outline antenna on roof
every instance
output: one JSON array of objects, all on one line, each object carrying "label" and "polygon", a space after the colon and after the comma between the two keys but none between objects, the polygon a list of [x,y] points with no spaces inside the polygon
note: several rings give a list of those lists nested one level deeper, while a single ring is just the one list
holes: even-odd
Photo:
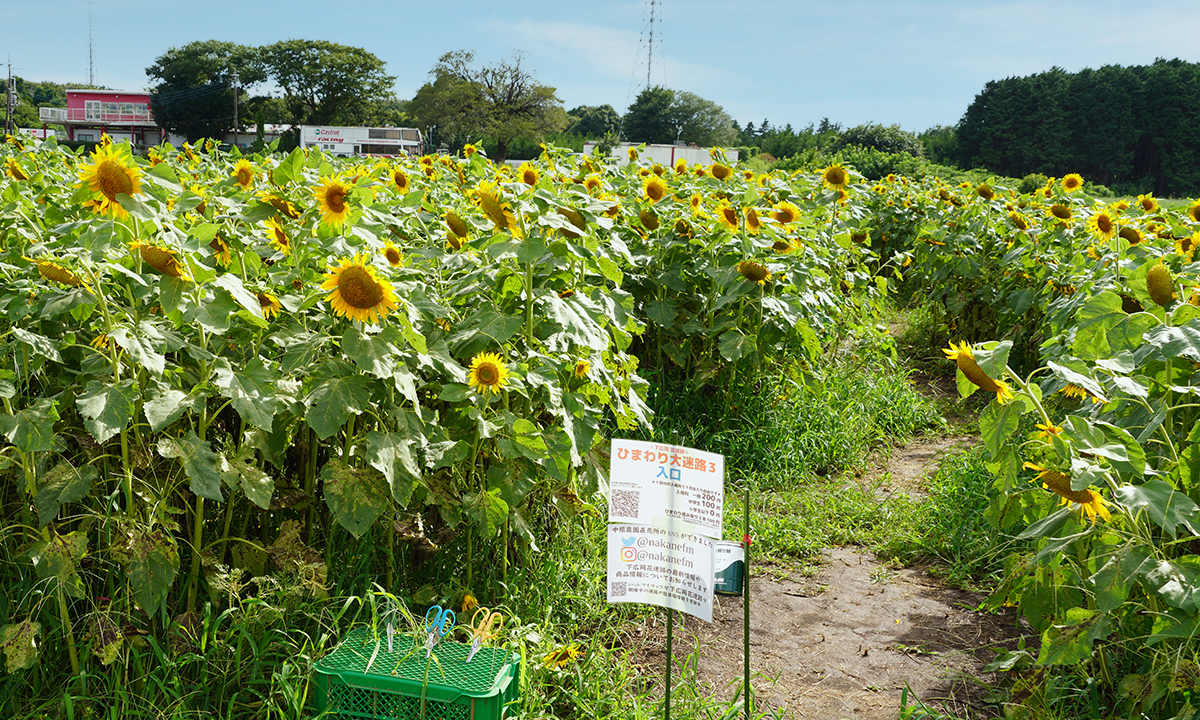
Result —
[{"label": "antenna on roof", "polygon": [[94,60],[93,43],[92,20],[92,12],[93,0],[87,0],[88,10],[89,34],[88,51],[89,55],[88,60],[88,83],[89,87],[94,86]]}]

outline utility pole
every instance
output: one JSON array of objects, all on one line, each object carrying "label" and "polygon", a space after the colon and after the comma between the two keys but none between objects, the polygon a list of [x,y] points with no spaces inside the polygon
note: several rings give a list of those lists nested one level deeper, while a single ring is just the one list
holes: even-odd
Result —
[{"label": "utility pole", "polygon": [[14,96],[14,83],[12,75],[11,58],[8,64],[8,75],[6,85],[5,116],[5,132],[7,136],[13,134],[13,118]]},{"label": "utility pole", "polygon": [[234,147],[238,147],[238,131],[239,127],[238,106],[238,87],[239,77],[236,69],[234,69],[232,73],[232,78],[234,94]]}]

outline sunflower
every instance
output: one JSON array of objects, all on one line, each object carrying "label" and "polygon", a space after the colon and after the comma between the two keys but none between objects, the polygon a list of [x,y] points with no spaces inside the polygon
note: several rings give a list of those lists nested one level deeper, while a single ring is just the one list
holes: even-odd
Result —
[{"label": "sunflower", "polygon": [[1137,197],[1137,203],[1144,213],[1152,213],[1157,211],[1159,207],[1158,203],[1151,193],[1146,194],[1139,194]]},{"label": "sunflower", "polygon": [[772,279],[772,274],[764,264],[751,260],[745,260],[738,263],[737,268],[738,272],[748,281],[763,285]]},{"label": "sunflower", "polygon": [[995,198],[995,192],[993,188],[986,183],[981,183],[976,189],[976,194],[985,201],[989,201]]},{"label": "sunflower", "polygon": [[270,292],[256,292],[256,297],[260,305],[262,312],[264,318],[268,320],[277,315],[282,308],[281,304],[277,297]]},{"label": "sunflower", "polygon": [[667,193],[667,186],[664,180],[656,176],[651,176],[644,182],[643,186],[644,194],[652,203],[656,203],[663,199]]},{"label": "sunflower", "polygon": [[799,210],[795,205],[786,201],[777,204],[772,215],[774,219],[782,225],[787,225],[797,220],[799,216]]},{"label": "sunflower", "polygon": [[117,196],[123,194],[131,197],[141,193],[139,169],[126,162],[126,155],[115,146],[110,145],[98,147],[93,153],[93,164],[83,166],[79,172],[80,186],[85,185],[96,196],[84,204],[93,208],[96,214],[109,214],[123,219],[129,215],[117,200]]},{"label": "sunflower", "polygon": [[448,227],[454,235],[460,238],[468,238],[469,228],[465,221],[453,211],[446,211],[444,218]]},{"label": "sunflower", "polygon": [[262,222],[264,227],[266,236],[269,240],[271,245],[284,255],[291,255],[291,246],[290,239],[284,230],[282,224],[277,220],[272,218]]},{"label": "sunflower", "polygon": [[472,360],[468,376],[468,385],[484,395],[489,391],[497,395],[508,382],[508,370],[503,360],[499,354],[485,352],[475,355]]},{"label": "sunflower", "polygon": [[677,174],[685,174],[687,170],[687,160],[681,157],[676,160],[674,166],[674,172]]},{"label": "sunflower", "polygon": [[320,181],[320,185],[314,189],[314,194],[318,201],[321,213],[321,223],[330,225],[334,227],[342,227],[348,219],[349,213],[349,207],[346,201],[350,186],[331,176],[323,176]]},{"label": "sunflower", "polygon": [[785,254],[797,249],[797,246],[787,239],[779,238],[773,242],[772,247],[773,251],[780,254]]},{"label": "sunflower", "polygon": [[142,260],[160,273],[189,281],[191,280],[190,276],[184,271],[177,252],[172,249],[150,243],[134,242],[129,248],[138,250]]},{"label": "sunflower", "polygon": [[1094,404],[1101,404],[1103,400],[1082,387],[1072,384],[1068,384],[1059,391],[1068,398],[1080,400],[1090,398]]},{"label": "sunflower", "polygon": [[1063,177],[1061,184],[1063,189],[1068,193],[1072,193],[1082,188],[1084,181],[1080,174],[1072,173]]},{"label": "sunflower", "polygon": [[1008,212],[1008,220],[1013,227],[1020,231],[1026,231],[1029,227],[1028,219],[1023,215],[1016,211]]},{"label": "sunflower", "polygon": [[229,243],[222,237],[218,234],[210,241],[209,246],[214,252],[214,257],[219,265],[226,267],[231,263],[231,253]]},{"label": "sunflower", "polygon": [[342,258],[338,267],[329,266],[320,290],[331,292],[326,298],[331,304],[336,314],[364,323],[380,321],[397,306],[398,299],[390,283],[385,279],[377,277],[374,267],[368,264],[369,256],[357,253],[353,258]]},{"label": "sunflower", "polygon": [[853,243],[861,245],[866,244],[871,234],[866,230],[856,230],[850,234],[850,239]]},{"label": "sunflower", "polygon": [[524,162],[518,169],[518,174],[522,182],[527,185],[532,186],[536,185],[540,177],[538,171],[528,162]]},{"label": "sunflower", "polygon": [[546,655],[542,661],[544,666],[551,669],[561,669],[575,660],[579,655],[584,654],[582,650],[578,648],[577,644],[573,644],[561,646]]},{"label": "sunflower", "polygon": [[1012,390],[1004,381],[991,378],[976,362],[970,345],[963,340],[958,348],[950,340],[950,349],[942,349],[948,359],[955,360],[958,368],[973,384],[986,391],[996,393],[997,401],[1002,404],[1013,398]]},{"label": "sunflower", "polygon": [[704,177],[708,175],[708,170],[705,166],[697,165],[694,169],[694,175],[698,178]]},{"label": "sunflower", "polygon": [[386,241],[382,253],[392,267],[396,267],[401,265],[403,257],[400,249],[390,241]]},{"label": "sunflower", "polygon": [[736,233],[739,228],[739,215],[736,208],[729,204],[728,200],[723,200],[718,205],[716,209],[716,213],[719,223],[731,232]]},{"label": "sunflower", "polygon": [[1072,216],[1070,208],[1065,205],[1058,203],[1054,203],[1047,209],[1047,213],[1051,216],[1059,220],[1066,222],[1070,220]]},{"label": "sunflower", "polygon": [[582,379],[587,376],[591,369],[591,363],[587,360],[580,360],[575,363],[573,371],[574,378]]},{"label": "sunflower", "polygon": [[848,184],[850,179],[849,172],[839,163],[835,163],[821,170],[821,178],[823,183],[832,190],[844,190]]},{"label": "sunflower", "polygon": [[1197,245],[1200,240],[1200,230],[1190,236],[1182,236],[1176,239],[1175,245],[1176,253],[1184,258],[1184,263],[1191,262]]},{"label": "sunflower", "polygon": [[1142,242],[1143,239],[1141,233],[1135,228],[1128,226],[1122,226],[1118,233],[1119,237],[1123,238],[1131,245],[1137,245]]},{"label": "sunflower", "polygon": [[476,200],[487,216],[491,219],[497,230],[507,230],[517,239],[523,238],[523,234],[517,221],[507,203],[501,202],[495,185],[488,182],[482,182],[474,192]]},{"label": "sunflower", "polygon": [[242,188],[249,190],[255,179],[255,170],[249,161],[243,158],[237,162],[231,175]]},{"label": "sunflower", "polygon": [[71,286],[80,286],[87,287],[85,280],[71,270],[57,263],[47,260],[36,260],[39,273],[45,279]]},{"label": "sunflower", "polygon": [[463,146],[463,155],[468,158],[478,152],[478,149],[472,144],[468,143]]},{"label": "sunflower", "polygon": [[1192,222],[1200,223],[1200,200],[1195,200],[1186,212],[1186,213]]},{"label": "sunflower", "polygon": [[1110,212],[1104,209],[1093,214],[1088,220],[1087,227],[1090,232],[1100,238],[1107,240],[1115,236],[1117,232],[1116,223]]},{"label": "sunflower", "polygon": [[30,179],[18,165],[15,158],[9,158],[5,160],[5,174],[17,181],[24,181]]},{"label": "sunflower", "polygon": [[630,146],[627,150],[628,157],[630,161],[636,161],[639,155],[637,147]]},{"label": "sunflower", "polygon": [[401,168],[394,168],[391,172],[391,179],[395,188],[401,193],[405,194],[409,191],[410,185],[410,178]]},{"label": "sunflower", "polygon": [[755,208],[751,207],[745,209],[744,213],[746,230],[752,234],[757,234],[760,230],[762,226],[761,221]]},{"label": "sunflower", "polygon": [[1111,520],[1111,516],[1106,506],[1112,505],[1097,492],[1088,487],[1081,490],[1073,490],[1068,476],[1061,472],[1028,462],[1024,462],[1023,468],[1032,470],[1038,473],[1034,481],[1041,481],[1044,488],[1050,490],[1062,498],[1062,504],[1078,503],[1082,512],[1094,523],[1097,516],[1106,521]]},{"label": "sunflower", "polygon": [[1052,437],[1061,437],[1064,431],[1063,428],[1052,423],[1044,424],[1038,424],[1035,425],[1039,431],[1035,436],[1050,443]]},{"label": "sunflower", "polygon": [[659,228],[659,219],[652,209],[648,208],[640,211],[639,214],[639,219],[645,229],[652,232]]},{"label": "sunflower", "polygon": [[583,184],[589,193],[592,193],[600,189],[602,185],[600,178],[596,174],[591,174],[586,177]]},{"label": "sunflower", "polygon": [[257,196],[258,200],[271,206],[278,212],[294,220],[300,218],[301,212],[297,209],[293,203],[275,194],[267,192],[260,192]]},{"label": "sunflower", "polygon": [[717,179],[722,181],[730,177],[733,171],[729,167],[719,163],[712,164],[710,171],[712,176]]}]

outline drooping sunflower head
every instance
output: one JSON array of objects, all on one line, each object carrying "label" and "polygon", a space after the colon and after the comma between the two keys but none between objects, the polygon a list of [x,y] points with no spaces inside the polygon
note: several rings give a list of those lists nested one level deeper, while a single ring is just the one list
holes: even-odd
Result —
[{"label": "drooping sunflower head", "polygon": [[835,163],[821,170],[821,179],[824,184],[831,189],[838,190],[844,190],[848,184],[850,180],[849,172],[839,163]]},{"label": "drooping sunflower head", "polygon": [[711,175],[716,179],[724,181],[732,175],[732,169],[725,165],[718,163],[714,163],[710,169]]},{"label": "drooping sunflower head", "polygon": [[498,394],[508,383],[508,368],[499,354],[483,352],[473,356],[468,374],[468,386],[485,395],[490,391],[494,394]]},{"label": "drooping sunflower head", "polygon": [[403,260],[403,256],[399,248],[390,241],[385,241],[385,245],[382,251],[383,255],[391,267],[397,267],[401,265]]},{"label": "drooping sunflower head", "polygon": [[870,237],[869,231],[865,230],[856,230],[851,233],[850,238],[853,243],[860,245],[866,244]]},{"label": "drooping sunflower head", "polygon": [[264,228],[265,234],[272,247],[285,255],[291,255],[291,242],[281,223],[275,217],[262,222]]},{"label": "drooping sunflower head", "polygon": [[1062,472],[1025,461],[1022,468],[1032,470],[1038,473],[1034,480],[1042,483],[1043,487],[1057,494],[1062,500],[1062,504],[1079,503],[1081,512],[1094,523],[1097,516],[1106,521],[1111,520],[1111,515],[1107,508],[1112,505],[1096,491],[1086,487],[1079,490],[1073,490],[1069,476]]},{"label": "drooping sunflower head", "polygon": [[523,183],[530,186],[535,186],[540,178],[538,171],[529,162],[525,162],[517,169],[518,176]]},{"label": "drooping sunflower head", "polygon": [[667,186],[664,180],[656,175],[652,175],[644,181],[643,188],[644,194],[652,203],[656,203],[663,199],[667,193]]},{"label": "drooping sunflower head", "polygon": [[499,189],[493,183],[483,182],[475,189],[474,194],[477,202],[486,215],[491,219],[496,228],[501,231],[507,230],[518,239],[523,237],[523,233],[518,222],[506,203],[500,200]]},{"label": "drooping sunflower head", "polygon": [[763,264],[753,260],[745,260],[738,263],[737,268],[738,272],[748,281],[762,285],[771,280],[772,275],[768,268]]},{"label": "drooping sunflower head", "polygon": [[717,218],[720,224],[731,232],[736,233],[739,228],[739,214],[736,208],[729,204],[728,200],[723,200],[718,205],[716,209]]},{"label": "drooping sunflower head", "polygon": [[1087,227],[1090,232],[1100,238],[1105,239],[1110,239],[1116,235],[1117,231],[1116,222],[1110,212],[1106,210],[1101,210],[1094,213],[1088,220]]},{"label": "drooping sunflower head", "polygon": [[248,190],[252,185],[255,179],[255,170],[249,161],[243,158],[237,162],[231,175],[242,188]]},{"label": "drooping sunflower head", "polygon": [[138,250],[141,257],[144,262],[160,273],[178,278],[187,281],[191,279],[184,269],[177,252],[173,249],[150,243],[135,242],[130,245],[131,249]]},{"label": "drooping sunflower head", "polygon": [[231,251],[228,242],[221,235],[217,235],[210,241],[209,246],[214,251],[214,257],[219,265],[226,267],[231,263]]},{"label": "drooping sunflower head", "polygon": [[1084,388],[1073,384],[1068,384],[1059,391],[1064,395],[1069,398],[1082,400],[1090,398],[1094,404],[1099,404],[1104,401]]},{"label": "drooping sunflower head", "polygon": [[256,293],[256,297],[260,305],[264,318],[268,320],[277,315],[282,308],[281,304],[277,297],[269,292],[264,291]]},{"label": "drooping sunflower head", "polygon": [[458,215],[451,210],[446,212],[444,218],[447,226],[456,237],[463,238],[468,238],[469,228],[466,222]]},{"label": "drooping sunflower head", "polygon": [[756,208],[752,207],[747,207],[744,212],[746,230],[752,234],[757,234],[761,229],[762,225]]},{"label": "drooping sunflower head", "polygon": [[261,192],[256,195],[258,200],[271,206],[276,212],[294,220],[299,219],[301,215],[300,210],[292,203],[286,199],[276,194],[269,192]]},{"label": "drooping sunflower head", "polygon": [[402,194],[406,194],[409,190],[411,182],[407,173],[402,168],[393,168],[391,172],[391,180],[396,190]]},{"label": "drooping sunflower head", "polygon": [[658,229],[659,225],[659,220],[657,214],[650,208],[640,210],[639,215],[639,219],[646,230],[652,232]]},{"label": "drooping sunflower head", "polygon": [[1063,189],[1068,193],[1072,193],[1082,188],[1084,181],[1080,174],[1072,173],[1063,177],[1061,184]]},{"label": "drooping sunflower head", "polygon": [[9,158],[5,160],[5,174],[17,181],[25,181],[29,179],[28,176],[17,163],[16,158]]},{"label": "drooping sunflower head", "polygon": [[1013,227],[1020,231],[1026,231],[1029,227],[1028,219],[1023,215],[1016,211],[1008,212],[1008,220]]},{"label": "drooping sunflower head", "polygon": [[799,216],[799,209],[793,204],[787,201],[783,201],[776,205],[772,215],[775,220],[782,225],[787,225],[797,220]]},{"label": "drooping sunflower head", "polygon": [[321,214],[321,223],[336,227],[342,227],[349,217],[350,207],[348,203],[348,195],[351,187],[336,177],[330,176],[325,176],[320,179],[320,183],[314,190],[314,194],[318,202]]},{"label": "drooping sunflower head", "polygon": [[1070,220],[1072,216],[1072,213],[1069,207],[1060,203],[1053,203],[1047,211],[1049,215],[1050,215],[1061,221],[1066,222]]},{"label": "drooping sunflower head", "polygon": [[123,209],[117,199],[119,195],[133,196],[141,193],[140,180],[140,172],[116,145],[100,146],[93,153],[93,163],[80,168],[80,184],[85,185],[96,196],[89,204],[97,214],[110,214],[122,218],[127,216],[127,212]]},{"label": "drooping sunflower head", "polygon": [[986,391],[996,393],[997,401],[1002,405],[1013,398],[1013,393],[1006,382],[992,378],[978,365],[971,347],[965,340],[957,348],[951,339],[948,349],[942,349],[948,359],[955,361],[958,368],[968,380],[978,387]]},{"label": "drooping sunflower head", "polygon": [[1146,282],[1147,291],[1152,301],[1164,308],[1171,304],[1175,298],[1174,287],[1174,279],[1169,269],[1162,262],[1157,262],[1147,271]]},{"label": "drooping sunflower head", "polygon": [[981,183],[976,189],[976,194],[981,198],[987,201],[994,199],[995,195],[994,189],[986,183]]},{"label": "drooping sunflower head", "polygon": [[36,261],[39,274],[45,279],[71,286],[77,287],[81,286],[86,287],[87,283],[83,278],[68,268],[58,263],[48,260],[38,260]]},{"label": "drooping sunflower head", "polygon": [[1129,226],[1122,226],[1118,233],[1119,237],[1125,240],[1131,245],[1137,245],[1142,242],[1143,239],[1141,234],[1136,228]]},{"label": "drooping sunflower head", "polygon": [[357,254],[352,258],[342,258],[338,267],[329,266],[320,289],[330,293],[326,298],[331,304],[336,314],[364,323],[380,321],[391,311],[397,307],[398,299],[391,284],[385,279],[378,277],[374,267],[369,264],[369,255]]}]

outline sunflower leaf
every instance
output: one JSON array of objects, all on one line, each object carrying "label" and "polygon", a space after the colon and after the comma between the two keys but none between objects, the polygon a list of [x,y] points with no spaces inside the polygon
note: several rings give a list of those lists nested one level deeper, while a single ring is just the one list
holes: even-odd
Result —
[{"label": "sunflower leaf", "polygon": [[1153,522],[1164,529],[1172,538],[1176,537],[1176,531],[1179,526],[1183,526],[1194,535],[1200,535],[1200,507],[1185,494],[1177,491],[1166,482],[1160,479],[1154,479],[1141,485],[1124,485],[1118,488],[1113,495],[1133,513],[1144,510]]},{"label": "sunflower leaf", "polygon": [[40,624],[27,619],[19,623],[6,625],[0,628],[0,648],[5,654],[7,672],[12,673],[34,667],[37,663],[38,653],[36,638],[41,628]]},{"label": "sunflower leaf", "polygon": [[366,435],[366,458],[369,464],[381,473],[383,478],[390,487],[393,499],[401,506],[406,506],[416,486],[421,480],[421,472],[417,462],[416,448],[420,440],[411,436],[398,433],[383,433],[372,431]]},{"label": "sunflower leaf", "polygon": [[59,419],[55,401],[43,397],[35,400],[32,405],[11,415],[0,415],[0,432],[22,452],[44,452],[54,449],[54,425]]},{"label": "sunflower leaf", "polygon": [[219,466],[221,476],[225,483],[232,488],[240,488],[246,497],[255,505],[264,510],[269,509],[274,489],[274,480],[256,465],[254,447],[244,443],[232,461],[221,455]]},{"label": "sunflower leaf", "polygon": [[275,396],[271,385],[274,375],[261,358],[256,356],[236,372],[226,358],[217,358],[212,366],[214,383],[221,391],[221,395],[230,399],[234,408],[249,424],[270,432],[272,428],[274,415],[279,410],[280,402]]},{"label": "sunflower leaf", "polygon": [[387,508],[387,484],[381,472],[374,468],[359,469],[350,467],[337,458],[331,458],[325,465],[320,474],[324,484],[325,501],[334,519],[356,538],[361,538]]},{"label": "sunflower leaf", "polygon": [[362,370],[383,379],[389,378],[395,370],[398,359],[398,350],[383,333],[371,336],[366,335],[353,325],[344,334],[341,342],[342,352]]},{"label": "sunflower leaf", "polygon": [[122,430],[129,422],[133,415],[137,393],[133,379],[128,379],[112,385],[93,380],[88,383],[84,390],[76,399],[77,406],[84,419],[85,426],[97,442],[104,443]]},{"label": "sunflower leaf", "polygon": [[45,527],[57,517],[61,505],[83,499],[90,491],[92,483],[98,475],[98,469],[92,465],[85,465],[81,468],[76,468],[68,462],[62,462],[41,477],[34,503],[38,513],[39,528]]},{"label": "sunflower leaf", "polygon": [[30,347],[35,353],[55,362],[62,363],[62,358],[56,344],[49,338],[14,326],[10,330],[14,337],[24,344]]},{"label": "sunflower leaf", "polygon": [[351,414],[362,413],[370,401],[371,393],[371,381],[362,375],[349,375],[330,378],[313,389],[305,399],[304,403],[308,409],[304,419],[317,434],[319,439],[324,440],[334,435],[347,421]]},{"label": "sunflower leaf", "polygon": [[160,455],[166,458],[178,458],[191,481],[190,488],[196,495],[217,501],[223,500],[221,488],[222,481],[220,470],[221,456],[212,450],[208,442],[198,437],[194,431],[190,430],[182,437],[165,436],[159,439],[157,449]]}]

